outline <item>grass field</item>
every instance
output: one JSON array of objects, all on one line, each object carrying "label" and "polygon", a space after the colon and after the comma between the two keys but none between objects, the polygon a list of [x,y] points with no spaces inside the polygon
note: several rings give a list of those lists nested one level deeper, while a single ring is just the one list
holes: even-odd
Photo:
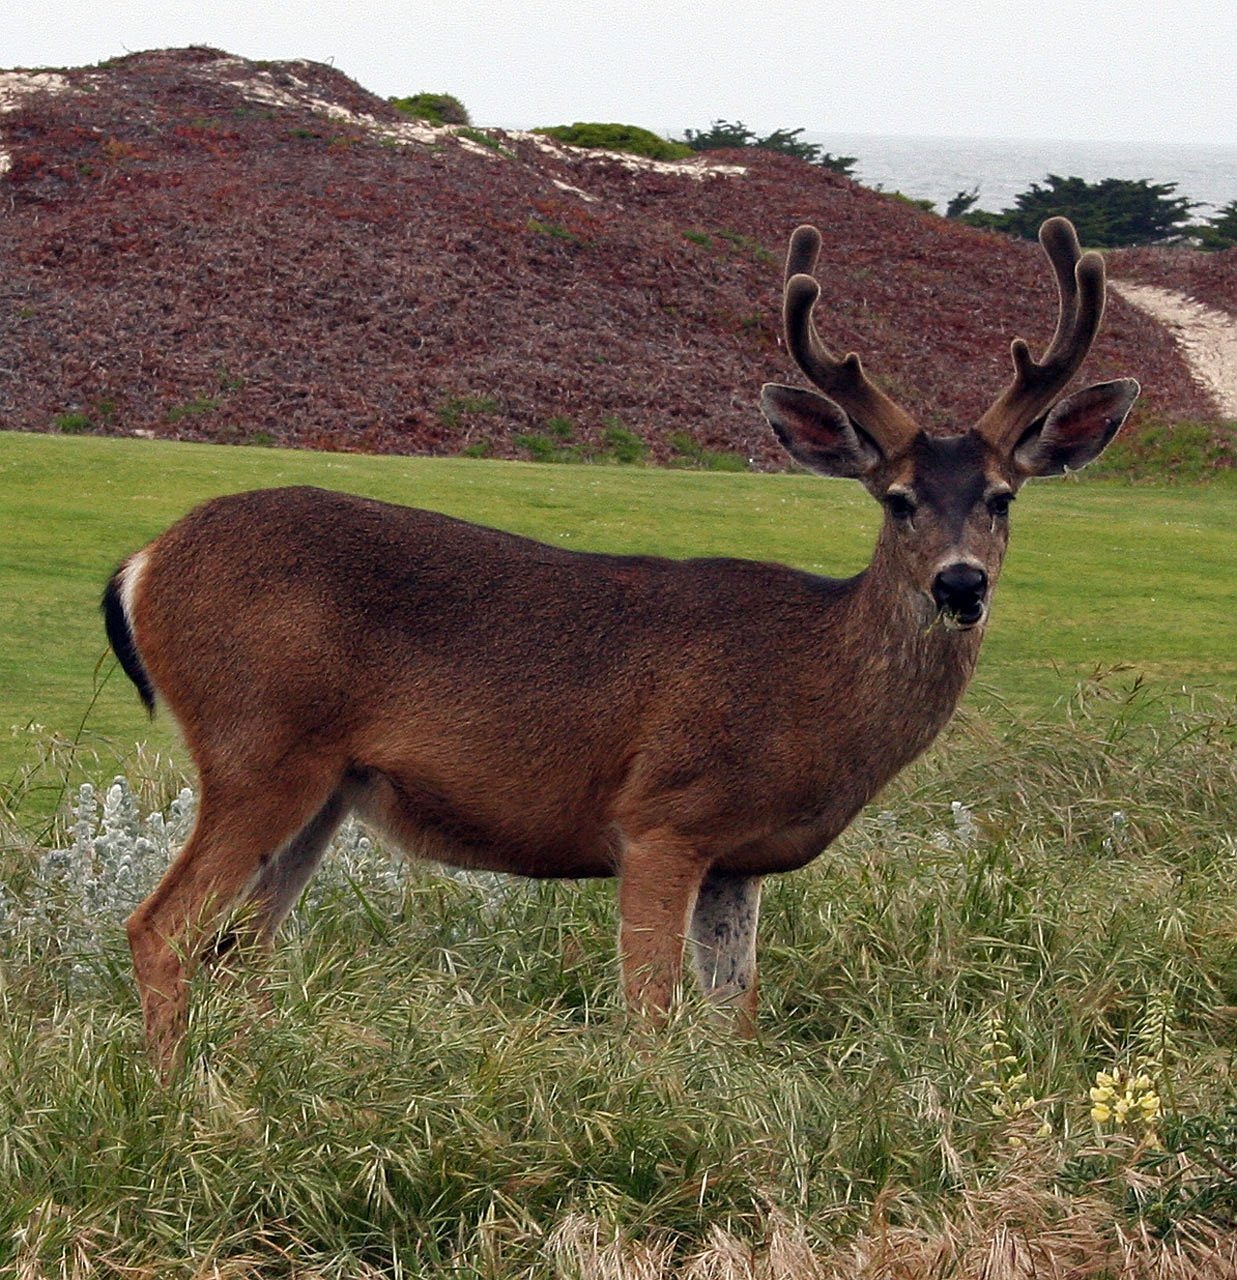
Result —
[{"label": "grass field", "polygon": [[[69,767],[78,812],[51,842],[33,839],[53,792],[17,788],[0,827],[0,1277],[463,1278],[470,1280],[944,1280],[1230,1280],[1237,1275],[1237,868],[1231,637],[1234,489],[1082,483],[1032,487],[1014,510],[1015,538],[976,692],[941,742],[809,869],[770,881],[762,919],[762,1038],[738,1044],[690,1001],[668,1032],[652,1037],[627,1026],[617,998],[613,886],[529,883],[392,866],[357,830],[346,830],[292,919],[267,975],[277,1016],[257,1019],[242,987],[202,990],[195,1004],[188,1069],[171,1091],[157,1089],[146,1065],[120,921],[160,872],[189,819],[174,769],[130,757],[138,795],[81,796],[81,777],[105,787],[140,735],[167,749],[166,725],[148,726],[126,681],[111,678],[86,716],[102,642],[96,598],[114,562],[203,496],[251,485],[310,481],[422,504],[582,547],[770,557],[837,574],[863,566],[878,512],[857,487],[798,478],[343,457],[0,435],[1,616],[0,727],[35,721],[71,739],[86,717],[85,752],[60,749],[39,780]],[[4,742],[3,770],[17,776],[48,736],[22,732]],[[1079,676],[1120,661],[1133,669],[1069,697]]]},{"label": "grass field", "polygon": [[[542,466],[467,460],[387,458],[0,433],[0,600],[0,787],[33,757],[32,737],[8,729],[35,722],[61,738],[78,738],[101,754],[100,775],[145,739],[157,751],[176,753],[174,733],[164,720],[149,726],[130,687],[107,657],[97,606],[103,583],[119,560],[207,496],[250,487],[312,482],[436,509],[570,546],[682,556],[725,554],[780,561],[842,577],[863,567],[874,539],[879,510],[857,484],[806,477],[711,474],[634,468]],[[1234,692],[1237,664],[1232,625],[1237,537],[1237,485],[1222,481],[1204,487],[1085,482],[1030,485],[1014,509],[1014,536],[971,702],[980,707],[996,697],[1030,710],[1051,705],[1094,669],[1125,664],[1154,680]],[[106,680],[96,702],[91,699],[97,678]]]}]

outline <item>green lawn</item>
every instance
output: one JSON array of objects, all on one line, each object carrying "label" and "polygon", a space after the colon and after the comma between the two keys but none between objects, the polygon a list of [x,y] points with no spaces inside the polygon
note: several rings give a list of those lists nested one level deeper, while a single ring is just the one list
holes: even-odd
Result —
[{"label": "green lawn", "polygon": [[[0,433],[0,785],[31,757],[31,737],[8,729],[33,722],[72,738],[86,720],[83,740],[101,752],[100,773],[140,739],[165,752],[176,740],[165,719],[148,725],[132,689],[107,658],[96,603],[114,564],[200,500],[226,491],[290,483],[314,483],[438,509],[570,546],[682,556],[723,554],[785,561],[818,572],[845,576],[863,567],[880,514],[858,485],[809,477],[718,474],[633,468],[538,465],[449,459],[380,458],[155,442]],[[1200,488],[1084,481],[1033,485],[1016,504],[1014,541],[971,704],[996,696],[1029,709],[1048,707],[1096,667],[1125,664],[1160,681],[1232,691],[1237,664],[1232,636],[1233,565],[1237,560],[1237,488],[1227,481]],[[92,707],[95,673],[109,677]]]}]

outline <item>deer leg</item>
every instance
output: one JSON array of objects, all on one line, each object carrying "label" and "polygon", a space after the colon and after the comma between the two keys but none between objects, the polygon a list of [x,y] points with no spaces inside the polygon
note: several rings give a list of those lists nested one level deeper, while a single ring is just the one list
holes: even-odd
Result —
[{"label": "deer leg", "polygon": [[657,1022],[663,1021],[681,981],[684,940],[705,868],[693,847],[674,833],[663,829],[649,832],[628,843],[623,855],[619,893],[620,924],[619,947],[625,997],[629,1008]]},{"label": "deer leg", "polygon": [[334,779],[315,778],[311,765],[280,786],[280,780],[257,774],[262,782],[228,785],[203,774],[200,811],[191,837],[156,888],[125,922],[143,1009],[148,1046],[165,1079],[173,1071],[186,1023],[189,981],[203,945],[229,910],[252,895],[275,851],[286,845],[285,852],[297,848],[299,835],[312,828],[319,839],[325,827],[315,817],[324,811],[324,795],[331,795]]},{"label": "deer leg", "polygon": [[328,845],[349,811],[353,791],[342,784],[311,819],[271,857],[263,861],[256,877],[234,909],[239,912],[239,918],[207,945],[201,957],[203,963],[227,976],[234,976],[226,967],[229,958],[238,947],[255,946],[267,951],[272,949],[276,933],[319,866]]},{"label": "deer leg", "polygon": [[702,992],[716,1007],[735,1010],[735,1027],[743,1036],[755,1036],[757,1029],[756,1017],[758,998],[756,943],[761,887],[760,876],[730,876],[711,872],[701,885],[692,916],[689,935],[695,972]]},{"label": "deer leg", "polygon": [[264,947],[272,947],[278,929],[295,905],[309,881],[320,866],[327,847],[351,809],[357,788],[345,783],[336,789],[318,812],[271,858],[262,866],[258,877],[246,897],[246,923],[255,942]]}]

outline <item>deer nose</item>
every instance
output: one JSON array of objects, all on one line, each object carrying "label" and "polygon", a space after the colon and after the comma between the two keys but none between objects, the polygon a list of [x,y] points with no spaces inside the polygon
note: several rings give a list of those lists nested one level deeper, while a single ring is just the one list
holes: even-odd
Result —
[{"label": "deer nose", "polygon": [[933,598],[939,608],[951,614],[961,623],[974,623],[983,615],[988,579],[986,572],[975,565],[964,563],[956,563],[948,566],[936,575],[932,589]]}]

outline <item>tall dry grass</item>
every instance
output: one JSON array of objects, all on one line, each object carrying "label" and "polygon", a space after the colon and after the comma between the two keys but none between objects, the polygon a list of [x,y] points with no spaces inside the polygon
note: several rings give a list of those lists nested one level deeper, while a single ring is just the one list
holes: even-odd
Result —
[{"label": "tall dry grass", "polygon": [[[737,1043],[689,998],[671,1027],[653,1038],[630,1028],[616,998],[612,886],[538,884],[393,866],[359,831],[347,832],[298,910],[266,975],[276,1014],[259,1016],[241,989],[218,986],[197,993],[186,1072],[169,1091],[157,1088],[145,1060],[120,920],[183,834],[187,800],[152,822],[153,793],[100,788],[43,843],[22,835],[19,805],[0,864],[0,1276],[459,1277],[905,1278],[1144,1277],[1168,1280],[1237,1276],[1237,1089],[1237,873],[1232,708],[1201,697],[1121,687],[1118,680],[1082,690],[1066,718],[964,720],[811,868],[769,883],[764,916],[762,1039]],[[1096,1125],[1088,1092],[1100,1071],[1152,1061],[1161,1108],[1148,1124]],[[165,808],[181,782],[164,779]]]}]

